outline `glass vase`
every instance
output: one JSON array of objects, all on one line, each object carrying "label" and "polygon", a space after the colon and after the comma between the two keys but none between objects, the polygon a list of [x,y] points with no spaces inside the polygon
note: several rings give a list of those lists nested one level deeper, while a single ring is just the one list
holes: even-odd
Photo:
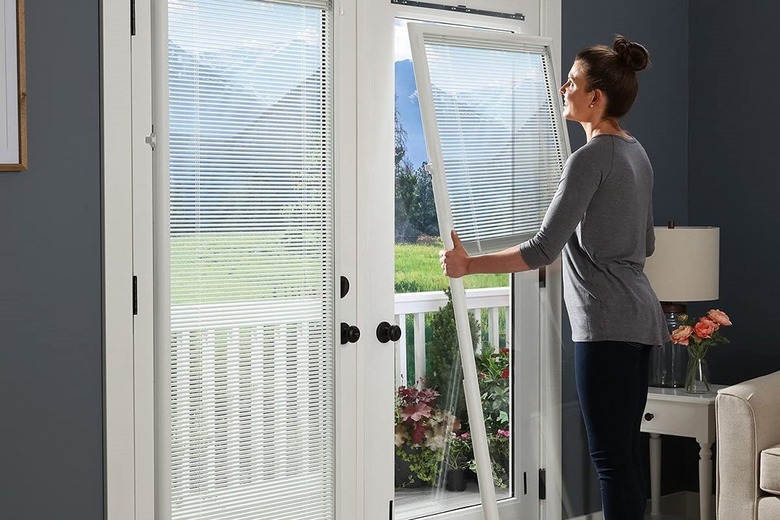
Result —
[{"label": "glass vase", "polygon": [[710,384],[709,380],[710,376],[707,361],[702,357],[690,356],[687,365],[685,387],[685,391],[689,393],[700,394],[710,392]]},{"label": "glass vase", "polygon": [[[672,343],[670,339],[663,344],[651,350],[650,363],[649,385],[655,387],[678,388],[685,386],[687,354],[686,347]],[[664,303],[662,305],[666,320],[666,324],[670,333],[682,324],[679,318],[681,313],[685,312],[685,306],[681,304],[674,304]]]}]

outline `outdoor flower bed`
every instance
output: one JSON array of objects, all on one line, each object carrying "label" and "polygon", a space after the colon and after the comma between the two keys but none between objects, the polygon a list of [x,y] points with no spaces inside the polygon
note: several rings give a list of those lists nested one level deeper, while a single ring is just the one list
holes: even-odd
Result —
[{"label": "outdoor flower bed", "polygon": [[[457,404],[462,401],[450,395],[447,403],[436,388],[402,387],[397,389],[395,412],[396,487],[441,486],[447,480],[449,490],[463,490],[464,485],[452,483],[468,471],[476,471],[476,465],[465,406]],[[510,432],[509,427],[509,349],[488,350],[476,355],[479,382],[493,471],[494,483],[499,487],[507,487],[509,479]]]}]

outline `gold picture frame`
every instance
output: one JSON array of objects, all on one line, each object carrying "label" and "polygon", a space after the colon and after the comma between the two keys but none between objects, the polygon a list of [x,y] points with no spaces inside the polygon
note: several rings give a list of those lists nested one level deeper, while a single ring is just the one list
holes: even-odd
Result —
[{"label": "gold picture frame", "polygon": [[5,63],[5,67],[0,66],[0,172],[17,172],[26,171],[28,166],[27,145],[27,119],[26,90],[24,0],[0,0],[0,55],[5,57],[0,63]]}]

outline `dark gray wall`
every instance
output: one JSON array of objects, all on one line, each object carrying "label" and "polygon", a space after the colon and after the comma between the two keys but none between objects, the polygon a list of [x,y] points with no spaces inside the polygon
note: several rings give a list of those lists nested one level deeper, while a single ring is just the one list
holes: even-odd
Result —
[{"label": "dark gray wall", "polygon": [[[730,315],[734,324],[727,332],[732,343],[712,349],[708,355],[713,380],[718,383],[731,384],[780,369],[780,349],[774,334],[778,318],[776,297],[780,292],[780,277],[776,263],[778,227],[780,223],[780,168],[773,151],[779,113],[775,85],[780,84],[780,72],[777,48],[777,21],[780,17],[780,3],[752,0],[731,6],[721,2],[690,0],[690,57],[689,220],[692,225],[713,225],[721,228],[720,300],[715,304]],[[710,306],[698,305],[690,308],[698,313]]]},{"label": "dark gray wall", "polygon": [[[670,219],[686,224],[688,208],[688,3],[677,0],[658,0],[651,2],[636,0],[563,0],[562,40],[563,78],[567,73],[576,54],[583,47],[595,44],[611,44],[617,32],[645,45],[651,53],[652,66],[641,73],[639,94],[632,110],[622,121],[622,126],[640,140],[650,156],[655,171],[654,212],[656,222],[663,223]],[[588,456],[586,439],[577,401],[573,370],[573,348],[567,319],[565,324],[563,351],[563,447],[564,501],[565,519],[601,510],[598,481]],[[667,477],[681,472],[675,470],[673,455],[683,448],[664,443],[665,480],[662,492],[673,492],[680,486],[679,477]],[[585,136],[580,124],[569,123],[569,134],[573,150],[585,143]]]},{"label": "dark gray wall", "polygon": [[[102,424],[99,67],[98,0],[26,3],[30,170],[22,174],[0,174],[0,516],[5,520],[87,520],[103,518]],[[717,305],[730,313],[736,324],[728,333],[733,342],[710,353],[714,381],[728,384],[780,369],[780,350],[771,336],[775,315],[774,294],[780,293],[780,277],[775,273],[773,240],[780,217],[778,169],[770,152],[777,111],[773,87],[778,84],[774,21],[780,17],[779,4],[755,0],[736,8],[707,1],[563,0],[563,73],[581,46],[609,42],[616,31],[647,45],[655,64],[641,75],[639,101],[623,125],[644,143],[656,169],[655,220],[721,226],[721,297]],[[564,330],[564,479],[567,518],[600,509],[597,480],[591,468],[573,386],[570,332]],[[573,149],[584,143],[584,135],[577,125],[569,128]],[[664,492],[674,491],[675,485],[664,471]],[[695,460],[681,469],[681,474],[695,472]],[[665,470],[670,469],[668,442],[665,446]]]},{"label": "dark gray wall", "polygon": [[4,520],[96,520],[103,517],[103,460],[101,270],[101,194],[99,96],[99,0],[61,1],[27,1],[26,10],[29,172],[0,174],[0,517]]}]

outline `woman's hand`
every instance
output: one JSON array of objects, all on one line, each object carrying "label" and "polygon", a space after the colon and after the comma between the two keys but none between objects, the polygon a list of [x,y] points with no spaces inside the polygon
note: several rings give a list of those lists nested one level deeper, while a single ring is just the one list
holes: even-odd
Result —
[{"label": "woman's hand", "polygon": [[447,276],[454,278],[459,278],[469,273],[469,268],[471,259],[462,245],[456,232],[452,230],[451,235],[454,245],[453,249],[440,251],[440,263],[442,267],[443,273]]}]

